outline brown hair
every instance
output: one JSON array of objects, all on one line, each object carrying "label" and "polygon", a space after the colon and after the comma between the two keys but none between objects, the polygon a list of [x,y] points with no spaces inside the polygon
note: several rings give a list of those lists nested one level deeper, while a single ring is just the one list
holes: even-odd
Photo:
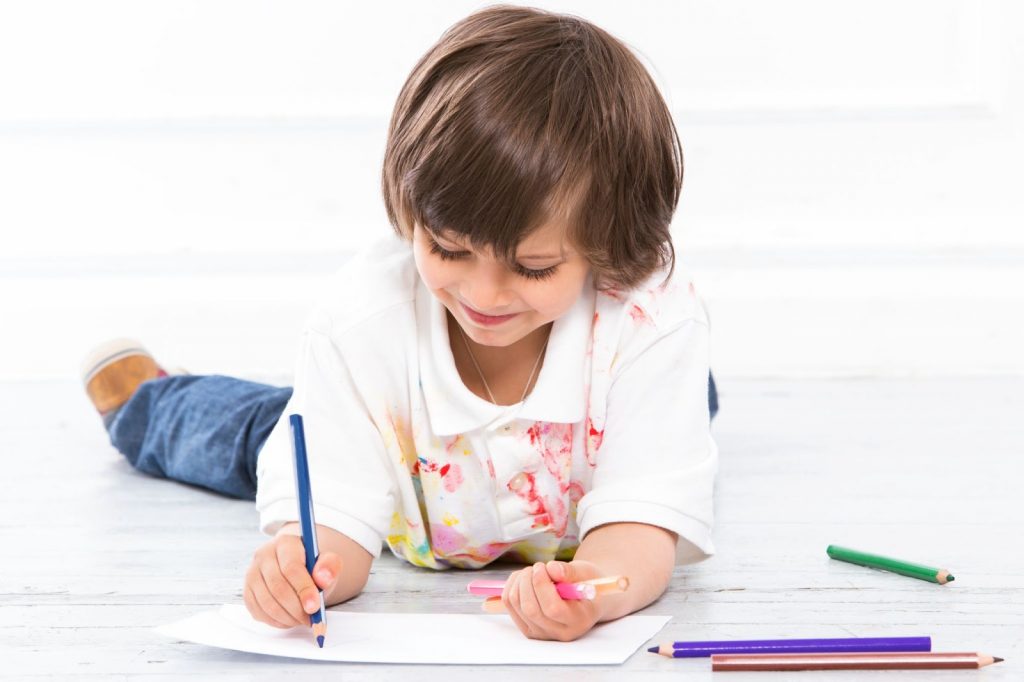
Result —
[{"label": "brown hair", "polygon": [[415,66],[399,94],[390,124],[382,175],[382,187],[389,220],[399,234],[409,239],[416,222],[433,230],[450,230],[468,239],[475,248],[488,247],[511,264],[520,240],[548,220],[566,219],[570,241],[590,263],[599,287],[632,288],[662,266],[675,267],[669,227],[680,193],[683,168],[681,145],[669,111],[647,70],[622,42],[582,18],[523,7],[493,6],[473,14],[451,27]]}]

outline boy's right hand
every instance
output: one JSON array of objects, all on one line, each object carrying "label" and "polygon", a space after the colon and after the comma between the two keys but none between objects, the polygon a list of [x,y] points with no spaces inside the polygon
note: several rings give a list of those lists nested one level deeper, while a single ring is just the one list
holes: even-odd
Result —
[{"label": "boy's right hand", "polygon": [[342,569],[342,557],[332,552],[321,552],[311,577],[306,569],[304,548],[300,536],[289,534],[282,534],[275,537],[257,550],[246,574],[243,595],[246,608],[256,620],[280,628],[288,628],[300,625],[309,625],[309,615],[317,611],[320,606],[318,587],[326,592],[335,584]]}]

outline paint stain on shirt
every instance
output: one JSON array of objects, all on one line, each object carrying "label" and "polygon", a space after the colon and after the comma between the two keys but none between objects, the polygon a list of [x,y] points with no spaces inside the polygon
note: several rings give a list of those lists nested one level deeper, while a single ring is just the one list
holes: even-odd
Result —
[{"label": "paint stain on shirt", "polygon": [[636,304],[635,304],[630,307],[629,313],[634,323],[638,325],[652,322],[643,308]]}]

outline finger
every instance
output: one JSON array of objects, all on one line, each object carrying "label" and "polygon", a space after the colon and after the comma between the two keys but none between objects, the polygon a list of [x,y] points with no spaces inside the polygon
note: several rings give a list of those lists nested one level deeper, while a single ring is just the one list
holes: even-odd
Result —
[{"label": "finger", "polygon": [[522,575],[522,571],[517,571],[510,575],[505,584],[501,598],[507,612],[519,630],[528,638],[535,638],[534,632],[529,623],[524,619],[520,613],[518,604],[519,598],[518,594],[519,590],[518,583]]},{"label": "finger", "polygon": [[566,562],[556,561],[551,561],[547,562],[546,566],[549,576],[553,582],[576,582],[569,577],[571,570]]},{"label": "finger", "polygon": [[258,621],[277,628],[286,629],[291,627],[275,620],[271,617],[260,607],[251,587],[246,585],[243,592],[243,599],[247,608],[254,619]]},{"label": "finger", "polygon": [[572,620],[572,612],[567,601],[561,598],[553,581],[544,564],[539,564],[534,567],[531,577],[532,588],[543,616],[550,621],[563,626],[569,624]]},{"label": "finger", "polygon": [[252,594],[250,587],[246,584],[243,589],[243,601],[251,617],[257,621],[266,623],[268,618],[256,602]]},{"label": "finger", "polygon": [[597,578],[601,575],[594,565],[587,562],[581,561],[565,562],[552,560],[546,563],[549,575],[554,582],[568,582],[575,583]]},{"label": "finger", "polygon": [[320,589],[329,590],[334,584],[343,569],[343,562],[340,556],[332,552],[325,552],[320,555],[314,567],[313,578]]},{"label": "finger", "polygon": [[537,563],[525,571],[524,577],[520,582],[518,593],[519,599],[520,613],[535,631],[551,634],[553,630],[560,625],[547,617],[540,603],[535,587],[538,581],[545,581],[550,582],[543,563]]},{"label": "finger", "polygon": [[[303,622],[308,622],[308,616],[303,609],[297,594],[283,573],[276,552],[265,557],[260,566],[260,573],[265,587],[274,600],[289,616],[288,621],[297,624]],[[259,590],[254,587],[254,591],[258,596]]]},{"label": "finger", "polygon": [[[304,549],[300,542],[287,541],[278,543],[276,549],[277,564],[287,585],[276,585],[272,587],[272,592],[278,600],[296,619],[301,621],[303,617],[318,610],[320,605],[319,591],[311,576],[306,570]],[[277,593],[279,588],[283,594]]]},{"label": "finger", "polygon": [[292,618],[271,595],[264,581],[261,573],[257,570],[252,581],[248,584],[255,602],[266,618],[264,622],[279,628],[290,628],[296,624]]},{"label": "finger", "polygon": [[256,581],[260,580],[257,564],[253,563],[248,570],[246,574],[243,592],[243,600],[248,610],[255,620],[277,627],[285,627],[284,625],[271,618],[259,604],[256,598],[252,587]]}]

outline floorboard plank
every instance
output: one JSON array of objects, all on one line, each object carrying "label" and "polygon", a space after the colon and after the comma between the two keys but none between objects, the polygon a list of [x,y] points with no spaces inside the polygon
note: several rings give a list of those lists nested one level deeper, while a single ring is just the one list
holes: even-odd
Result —
[{"label": "floorboard plank", "polygon": [[[794,636],[873,636],[931,634],[937,650],[980,650],[1007,658],[984,672],[989,681],[1024,678],[1024,542],[1024,505],[1018,497],[1024,478],[1024,377],[989,377],[910,380],[758,380],[721,382],[722,413],[714,425],[722,456],[716,499],[716,555],[703,563],[678,568],[670,590],[646,612],[674,616],[656,641]],[[438,675],[450,680],[513,680],[524,674],[516,668],[321,665],[225,651],[164,639],[151,628],[223,602],[240,602],[241,579],[251,554],[263,541],[252,504],[140,475],[113,450],[76,384],[54,381],[0,383],[0,450],[7,455],[0,485],[0,655],[3,678],[41,680],[164,680],[198,674],[225,680],[320,679],[326,674],[343,674],[346,680],[399,680]],[[386,555],[376,563],[365,592],[344,607],[352,610],[474,612],[478,605],[464,596],[467,573],[415,570]],[[602,681],[646,677],[711,679],[707,661],[672,661],[640,651],[623,666],[545,670],[544,679]],[[957,575],[954,584],[940,586],[830,560],[824,550],[832,542],[942,565]],[[840,673],[803,673],[801,681],[849,679]],[[509,567],[497,567],[473,576],[502,577]],[[879,676],[922,679],[911,672]]]}]

